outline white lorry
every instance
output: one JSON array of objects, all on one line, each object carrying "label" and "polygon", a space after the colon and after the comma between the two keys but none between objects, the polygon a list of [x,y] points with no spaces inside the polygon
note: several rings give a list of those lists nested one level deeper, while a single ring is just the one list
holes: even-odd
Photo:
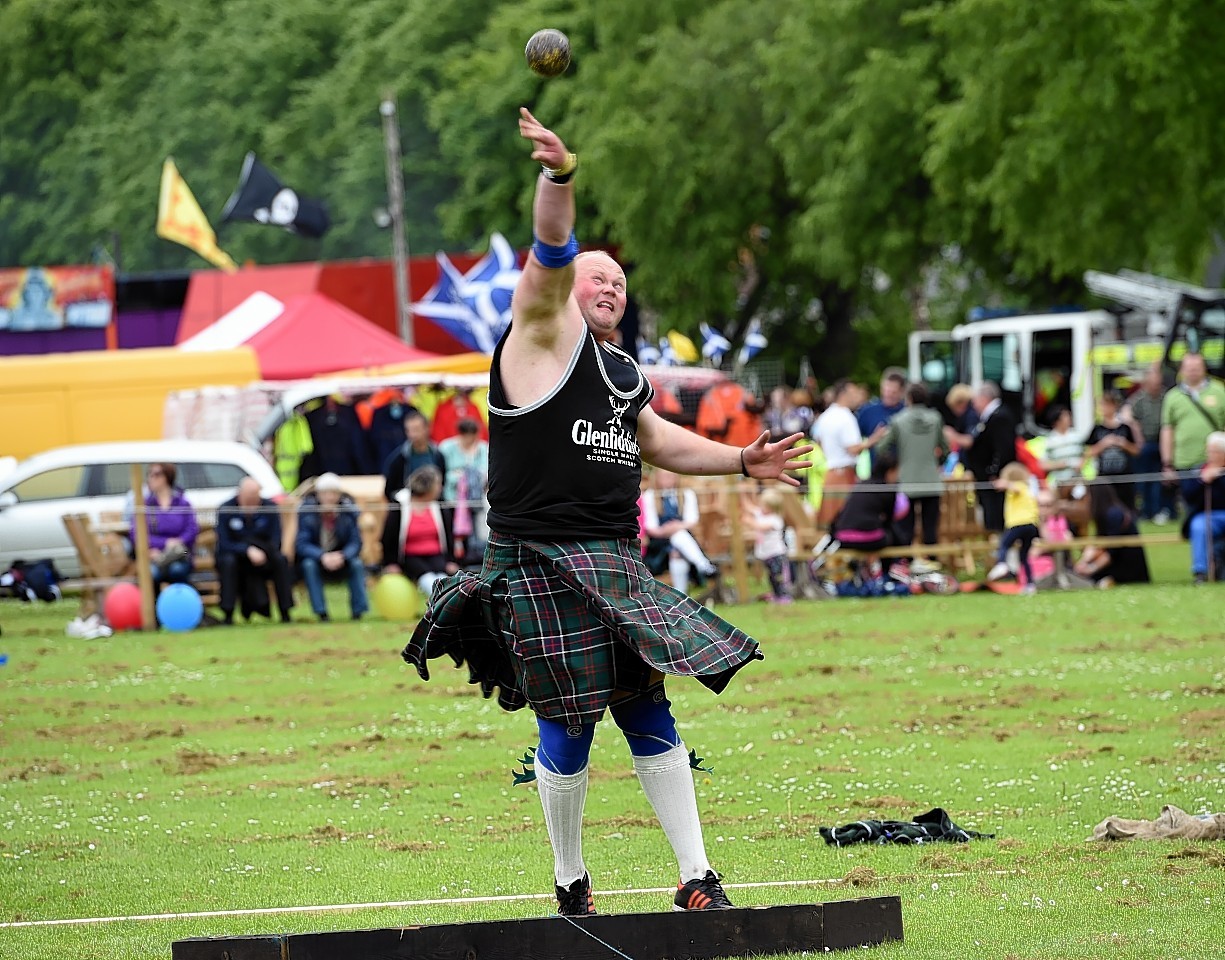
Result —
[{"label": "white lorry", "polygon": [[1115,303],[1113,309],[996,317],[967,322],[947,331],[915,331],[909,337],[909,370],[911,379],[924,383],[938,400],[957,382],[976,387],[984,381],[996,381],[1027,436],[1049,431],[1049,411],[1058,404],[1072,410],[1074,433],[1085,437],[1095,421],[1097,399],[1103,389],[1134,384],[1147,366],[1159,361],[1170,385],[1179,361],[1188,348],[1205,354],[1211,376],[1225,377],[1225,290],[1203,288],[1128,271],[1110,275],[1091,271],[1084,276],[1088,290]]}]

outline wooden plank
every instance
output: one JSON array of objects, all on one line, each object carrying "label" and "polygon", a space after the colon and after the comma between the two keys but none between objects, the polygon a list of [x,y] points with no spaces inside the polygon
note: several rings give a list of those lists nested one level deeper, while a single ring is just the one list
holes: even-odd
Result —
[{"label": "wooden plank", "polygon": [[131,464],[130,469],[130,482],[133,493],[134,513],[134,526],[133,530],[134,548],[137,567],[137,581],[141,595],[142,629],[148,631],[157,630],[154,589],[150,565],[150,551],[148,537],[148,522],[143,493],[141,464]]},{"label": "wooden plank", "polygon": [[578,918],[549,917],[323,933],[186,939],[172,943],[172,960],[526,960],[606,960],[615,955],[610,946],[637,960],[673,960],[754,956],[854,948],[903,939],[900,897],[886,896],[828,903],[737,908],[731,910],[634,914],[607,914]]}]

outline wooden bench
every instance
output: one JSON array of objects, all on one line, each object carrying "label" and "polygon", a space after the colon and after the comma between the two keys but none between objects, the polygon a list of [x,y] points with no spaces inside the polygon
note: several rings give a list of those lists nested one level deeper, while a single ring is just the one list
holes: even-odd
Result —
[{"label": "wooden bench", "polygon": [[70,514],[62,518],[71,542],[77,553],[81,572],[80,576],[62,581],[59,586],[64,593],[80,593],[79,616],[83,619],[95,614],[101,614],[106,593],[116,583],[137,581],[133,562],[123,551],[119,557],[108,547],[108,541],[100,541],[92,526],[91,518],[85,514]]}]

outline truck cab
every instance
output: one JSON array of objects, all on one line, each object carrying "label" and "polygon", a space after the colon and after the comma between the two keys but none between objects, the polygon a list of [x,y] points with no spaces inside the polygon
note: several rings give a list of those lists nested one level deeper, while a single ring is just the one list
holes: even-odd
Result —
[{"label": "truck cab", "polygon": [[1086,437],[1095,422],[1097,389],[1092,367],[1092,352],[1095,344],[1112,336],[1116,320],[1108,311],[1084,311],[995,318],[962,324],[949,331],[916,331],[909,336],[909,366],[911,378],[924,383],[935,397],[943,397],[956,382],[975,387],[988,380],[999,384],[1002,402],[1009,407],[1027,436],[1046,433],[1050,425],[1049,412],[1056,404],[1072,410],[1074,433]]}]

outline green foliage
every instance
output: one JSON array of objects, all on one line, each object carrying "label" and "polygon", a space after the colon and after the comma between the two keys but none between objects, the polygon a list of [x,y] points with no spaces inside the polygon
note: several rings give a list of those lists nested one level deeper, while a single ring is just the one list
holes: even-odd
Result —
[{"label": "green foliage", "polygon": [[[577,0],[427,0],[360,0],[348,6],[314,0],[239,0],[197,7],[162,0],[12,0],[0,7],[0,264],[79,262],[99,243],[118,244],[127,271],[199,265],[198,257],[152,234],[160,163],[170,153],[214,222],[250,149],[297,188],[328,201],[335,227],[320,244],[247,223],[225,226],[220,241],[237,259],[263,262],[386,255],[391,243],[371,217],[387,200],[379,101],[390,94],[400,109],[409,245],[414,254],[482,246],[490,230],[501,230],[517,247],[528,244],[533,169],[515,127],[517,107],[526,104],[580,153],[579,232],[585,242],[613,245],[633,270],[630,287],[662,324],[691,332],[708,319],[737,341],[751,316],[764,316],[776,355],[811,358],[823,379],[875,361],[922,311],[944,323],[953,302],[925,303],[932,268],[961,290],[1001,290],[1020,306],[1078,298],[1082,270],[1133,266],[1197,278],[1225,202],[1225,143],[1216,135],[1225,89],[1218,80],[1219,15],[1197,0],[826,0],[626,0],[611,16]],[[522,62],[525,37],[549,24],[570,34],[575,60],[563,78],[542,82]],[[894,293],[884,305],[873,287],[883,276]]]}]

